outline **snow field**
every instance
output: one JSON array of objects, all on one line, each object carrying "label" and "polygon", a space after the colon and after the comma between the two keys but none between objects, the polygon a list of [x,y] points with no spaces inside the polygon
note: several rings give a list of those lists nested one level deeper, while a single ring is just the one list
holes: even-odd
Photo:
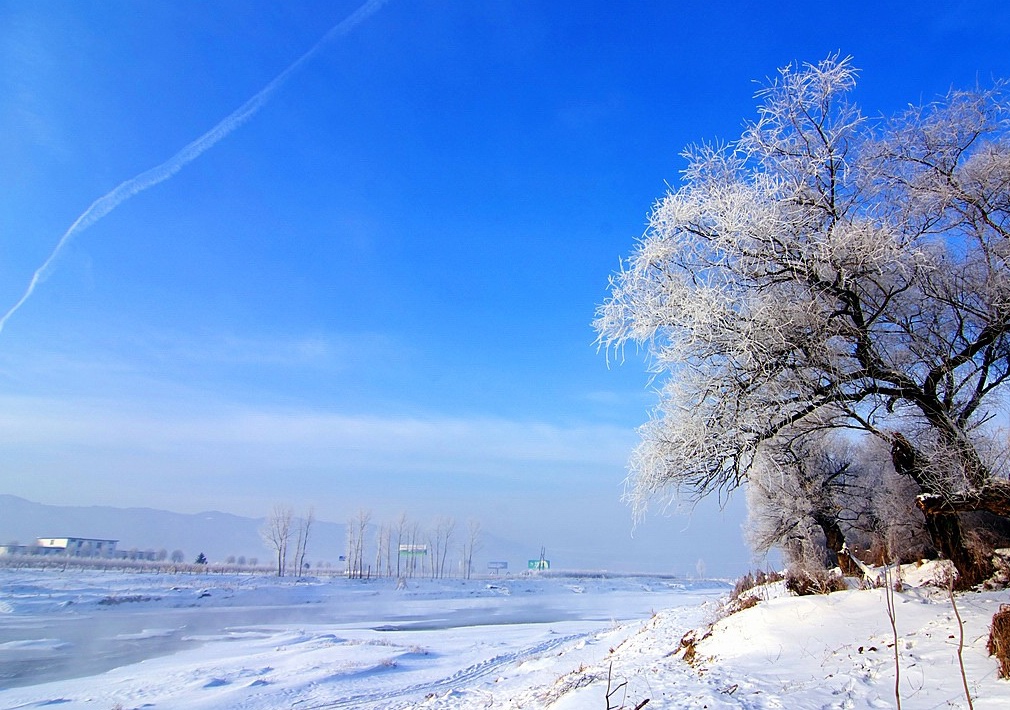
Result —
[{"label": "snow field", "polygon": [[[1,574],[0,675],[0,708],[242,708],[485,709],[578,710],[605,706],[609,678],[612,708],[631,708],[648,698],[648,708],[781,710],[895,708],[894,642],[883,589],[855,589],[817,597],[788,597],[781,583],[752,591],[762,599],[756,606],[719,619],[728,585],[682,585],[656,578],[412,581],[401,591],[390,581],[363,583],[316,580],[304,583],[266,578],[175,578],[133,575],[42,575],[30,580],[25,572]],[[957,657],[957,621],[946,590],[926,584],[935,570],[928,565],[903,571],[904,591],[895,593],[902,708],[967,708]],[[961,594],[956,598],[965,633],[964,664],[975,709],[1010,708],[1010,682],[997,679],[997,663],[985,651],[991,617],[1010,594],[1003,591]],[[694,662],[685,662],[680,639],[691,629],[699,631]],[[76,653],[89,653],[102,662],[81,669],[65,661]]]},{"label": "snow field", "polygon": [[[651,578],[574,580],[513,578],[491,581],[413,581],[398,591],[394,581],[311,580],[303,583],[259,577],[183,577],[97,573],[23,573],[3,573],[0,595],[11,608],[0,624],[0,707],[131,708],[302,708],[541,707],[556,679],[571,669],[599,662],[657,608],[685,604],[687,609],[725,592],[725,584],[707,584],[694,591],[668,580]],[[15,654],[17,645],[36,644],[40,654],[31,660]],[[75,654],[94,656],[79,666]]]}]

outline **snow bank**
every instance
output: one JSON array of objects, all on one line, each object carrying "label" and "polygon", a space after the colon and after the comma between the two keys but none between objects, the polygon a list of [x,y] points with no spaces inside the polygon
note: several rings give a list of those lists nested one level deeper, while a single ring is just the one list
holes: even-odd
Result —
[{"label": "snow bank", "polygon": [[[611,662],[627,682],[629,708],[649,697],[649,708],[895,708],[895,640],[888,615],[884,589],[850,590],[823,596],[791,597],[780,584],[763,591],[768,598],[696,632],[695,660],[689,665],[683,661],[684,652],[678,649],[682,624],[678,612],[662,612],[613,656]],[[930,584],[943,574],[932,565],[902,570],[903,590],[894,594],[897,633],[898,689],[904,709],[967,707],[958,657],[958,623],[947,590]],[[992,616],[1010,595],[1005,591],[960,594],[954,599],[964,624],[964,666],[975,709],[1010,707],[1010,682],[997,678],[997,660],[988,656],[985,646]],[[587,690],[552,708],[578,708],[578,701],[589,703],[594,691]]]},{"label": "snow bank", "polygon": [[[0,617],[0,707],[131,708],[375,708],[580,710],[594,707],[632,708],[648,698],[648,708],[728,709],[895,708],[895,647],[883,589],[850,590],[820,597],[790,597],[780,583],[760,590],[758,605],[719,619],[728,585],[695,586],[648,578],[517,578],[489,581],[412,582],[398,591],[394,582],[294,581],[263,578],[176,578],[147,575],[44,575],[33,579],[0,575],[0,599],[11,609]],[[903,709],[966,707],[957,655],[959,633],[947,590],[926,585],[935,569],[905,569],[903,589],[895,594],[901,700]],[[991,617],[1008,598],[1007,591],[959,594],[957,605],[965,624],[964,668],[977,710],[1010,707],[1010,683],[997,679],[997,662],[984,651]],[[680,639],[691,629],[700,629],[693,662],[686,663]],[[73,666],[74,657],[100,657],[100,666]],[[130,603],[100,604],[109,597],[134,599]]]}]

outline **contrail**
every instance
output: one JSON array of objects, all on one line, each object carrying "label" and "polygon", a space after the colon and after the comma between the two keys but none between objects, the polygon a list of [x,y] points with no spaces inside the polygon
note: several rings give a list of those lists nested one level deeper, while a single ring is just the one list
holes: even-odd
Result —
[{"label": "contrail", "polygon": [[0,333],[8,321],[29,298],[61,252],[76,234],[100,220],[129,198],[168,179],[251,118],[286,80],[330,41],[346,35],[380,9],[389,0],[369,0],[353,13],[332,28],[306,52],[242,105],[201,136],[187,145],[166,161],[122,183],[92,203],[72,224],[60,239],[49,256],[34,273],[23,295],[0,319]]}]

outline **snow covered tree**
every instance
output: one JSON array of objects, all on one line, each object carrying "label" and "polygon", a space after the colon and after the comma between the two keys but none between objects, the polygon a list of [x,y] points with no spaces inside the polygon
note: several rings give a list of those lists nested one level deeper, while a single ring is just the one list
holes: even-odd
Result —
[{"label": "snow covered tree", "polygon": [[361,508],[356,516],[347,523],[347,577],[352,578],[364,578],[366,573],[365,564],[365,553],[366,535],[371,519],[371,512]]},{"label": "snow covered tree", "polygon": [[425,558],[427,558],[427,551],[422,555],[417,554],[418,548],[422,546],[421,541],[424,535],[422,527],[419,521],[414,521],[409,523],[407,530],[407,536],[409,548],[412,551],[407,555],[406,564],[406,575],[412,578],[418,573],[419,560],[422,568],[421,572],[423,575],[423,563]]},{"label": "snow covered tree", "polygon": [[629,342],[645,346],[662,387],[659,403],[631,459],[627,494],[640,514],[652,498],[730,490],[746,481],[763,446],[825,427],[860,429],[889,443],[895,469],[918,484],[918,504],[934,545],[956,565],[961,584],[972,584],[989,572],[989,561],[967,549],[958,513],[977,509],[1010,516],[1010,486],[989,424],[1010,372],[1010,140],[1004,85],[952,92],[932,104],[912,108],[892,120],[869,121],[847,98],[858,74],[847,59],[830,58],[815,65],[785,67],[760,93],[759,115],[734,143],[688,147],[682,184],[656,203],[643,238],[611,282],[610,293],[594,320],[602,348],[617,352]]},{"label": "snow covered tree", "polygon": [[465,579],[470,579],[473,571],[474,555],[482,548],[481,535],[481,526],[480,522],[474,519],[470,519],[467,525],[466,534],[463,542],[461,551],[462,571]]},{"label": "snow covered tree", "polygon": [[456,524],[453,518],[445,516],[438,516],[435,521],[433,528],[429,531],[428,543],[431,554],[430,571],[432,579],[446,576],[446,562],[451,540],[454,533]]},{"label": "snow covered tree", "polygon": [[400,554],[401,546],[405,544],[409,533],[409,520],[406,512],[402,512],[395,525],[396,534],[396,564],[395,577],[401,578],[401,563],[402,555]]},{"label": "snow covered tree", "polygon": [[294,559],[294,564],[296,576],[300,578],[304,573],[308,565],[306,561],[307,554],[307,550],[311,529],[315,519],[314,512],[314,508],[310,507],[304,516],[295,520],[296,536],[296,543]]},{"label": "snow covered tree", "polygon": [[391,556],[390,552],[392,530],[387,524],[383,523],[378,526],[375,532],[375,569],[377,575],[383,575],[383,564],[386,564],[386,574],[389,575]]},{"label": "snow covered tree", "polygon": [[766,445],[755,461],[749,476],[748,497],[748,533],[755,551],[765,553],[776,547],[781,548],[790,564],[806,568],[834,567],[840,565],[839,553],[846,544],[845,525],[859,515],[859,511],[850,508],[852,502],[861,500],[858,492],[862,489],[850,443],[840,438],[822,434],[789,440],[777,446]]},{"label": "snow covered tree", "polygon": [[276,553],[277,577],[283,577],[287,562],[287,555],[292,529],[293,511],[290,506],[275,505],[260,531],[261,540]]},{"label": "snow covered tree", "polygon": [[862,515],[854,521],[847,537],[866,550],[875,562],[893,561],[907,563],[937,556],[930,541],[921,512],[916,505],[916,498],[922,489],[909,477],[896,473],[883,443],[878,441],[862,447],[857,452],[856,464],[862,486],[871,493],[863,502],[865,508]]}]

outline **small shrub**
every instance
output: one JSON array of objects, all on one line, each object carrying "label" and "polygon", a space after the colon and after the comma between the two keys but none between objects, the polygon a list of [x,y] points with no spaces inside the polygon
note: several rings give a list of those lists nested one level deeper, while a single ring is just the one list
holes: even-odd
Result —
[{"label": "small shrub", "polygon": [[767,584],[772,584],[783,580],[785,576],[776,571],[766,572],[759,570],[755,575],[755,586],[761,586]]},{"label": "small shrub", "polygon": [[760,599],[756,596],[752,595],[747,595],[749,596],[742,597],[736,600],[734,611],[740,611],[754,607],[759,603]]},{"label": "small shrub", "polygon": [[745,593],[757,587],[781,581],[784,577],[779,572],[765,572],[760,570],[753,574],[747,573],[736,581],[734,588],[729,597],[731,601],[737,600]]},{"label": "small shrub", "polygon": [[712,632],[710,627],[702,629],[693,629],[688,631],[682,638],[680,642],[680,648],[683,652],[683,660],[690,665],[693,665],[697,659],[697,644],[710,636]]},{"label": "small shrub", "polygon": [[721,617],[723,618],[753,607],[759,603],[761,599],[756,593],[748,593],[746,592],[737,597],[729,600],[723,606],[721,610]]},{"label": "small shrub", "polygon": [[753,588],[756,584],[755,577],[749,572],[737,580],[733,590],[730,595],[730,600],[736,600],[745,592]]},{"label": "small shrub", "polygon": [[842,577],[829,571],[823,570],[791,570],[786,574],[785,581],[787,590],[799,596],[803,596],[819,594],[827,594],[838,591],[842,591],[848,588],[846,583]]},{"label": "small shrub", "polygon": [[608,669],[607,682],[607,687],[605,697],[607,710],[640,710],[651,701],[648,698],[632,706],[627,705],[622,701],[620,705],[613,705],[612,700],[620,693],[626,696],[628,684],[626,680],[619,683],[616,687],[612,687],[612,668],[613,664],[611,663]]},{"label": "small shrub", "polygon": [[999,677],[1010,680],[1010,604],[1002,604],[999,610],[993,617],[987,646],[987,650],[990,656],[995,656],[999,664]]},{"label": "small shrub", "polygon": [[762,597],[761,593],[755,593],[751,590],[780,581],[785,577],[779,573],[774,571],[766,573],[760,570],[753,574],[749,573],[738,579],[722,610],[723,616],[728,616],[743,610],[751,608],[759,603]]},{"label": "small shrub", "polygon": [[108,606],[113,606],[126,603],[135,603],[153,601],[157,601],[161,598],[141,595],[130,595],[128,596],[107,596],[97,602],[99,605]]}]

